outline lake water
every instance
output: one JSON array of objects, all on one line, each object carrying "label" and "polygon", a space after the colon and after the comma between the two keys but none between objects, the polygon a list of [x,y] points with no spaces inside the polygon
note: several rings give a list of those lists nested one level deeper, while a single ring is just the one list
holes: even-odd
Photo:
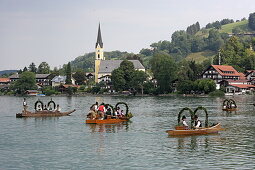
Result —
[{"label": "lake water", "polygon": [[[57,118],[16,118],[15,114],[21,111],[23,98],[17,97],[0,96],[0,169],[96,169],[118,169],[116,170],[126,169],[142,170],[157,169],[255,169],[255,110],[252,104],[255,98],[254,96],[235,96],[239,110],[237,112],[227,113],[221,110],[223,98],[165,97],[95,97],[91,96],[85,97],[53,97],[54,101],[61,106],[62,111],[67,111],[75,108],[77,111],[70,116],[66,116]],[[186,107],[195,108],[201,105],[208,109],[209,117],[209,123],[220,122],[226,130],[216,135],[193,136],[187,137],[169,137],[165,131],[173,128],[177,123],[177,115],[181,108]],[[132,122],[114,125],[86,125],[84,121],[89,108],[95,101],[109,103],[113,105],[120,101],[128,102],[130,110],[133,114]],[[34,104],[38,97],[31,97],[27,99],[30,111]],[[52,99],[49,97],[39,97],[45,103]],[[201,120],[205,119],[201,111],[200,116]]]}]

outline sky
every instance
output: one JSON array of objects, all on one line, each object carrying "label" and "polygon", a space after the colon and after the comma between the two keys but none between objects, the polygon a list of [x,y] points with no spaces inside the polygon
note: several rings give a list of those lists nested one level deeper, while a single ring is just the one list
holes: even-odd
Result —
[{"label": "sky", "polygon": [[42,62],[47,62],[52,68],[59,67],[68,62],[73,60],[77,57],[93,51],[94,53],[97,34],[98,25],[100,21],[101,27],[102,37],[104,45],[104,51],[110,51],[117,50],[138,53],[143,48],[149,48],[152,43],[162,40],[171,40],[171,35],[174,31],[181,30],[186,30],[187,26],[191,25],[198,21],[203,28],[207,23],[228,18],[236,20],[240,20],[244,17],[248,18],[249,14],[255,12],[254,0],[244,0],[240,1],[226,0],[123,0],[0,0],[0,70],[15,69],[22,69],[33,62],[38,66]]}]

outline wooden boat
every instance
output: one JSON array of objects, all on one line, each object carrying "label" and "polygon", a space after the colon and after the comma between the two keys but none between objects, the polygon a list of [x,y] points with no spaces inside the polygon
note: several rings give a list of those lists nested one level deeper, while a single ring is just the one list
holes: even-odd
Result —
[{"label": "wooden boat", "polygon": [[[106,119],[100,119],[97,115],[97,118],[92,120],[90,116],[87,117],[89,118],[85,120],[86,124],[111,124],[125,122],[129,121],[133,116],[129,111],[128,105],[124,102],[119,102],[115,105],[115,109],[112,105],[108,104],[104,104],[106,105],[111,109],[112,113],[116,110],[117,110],[117,107],[121,104],[125,106],[126,108],[126,113],[124,117],[114,117],[109,115]],[[93,106],[92,104],[91,109]]]},{"label": "wooden boat", "polygon": [[232,99],[225,99],[223,102],[222,110],[225,111],[236,111],[237,110],[237,106],[235,101]]},{"label": "wooden boat", "polygon": [[93,119],[87,119],[86,122],[88,124],[111,124],[125,122],[130,120],[127,118],[118,118],[112,119],[114,118],[109,118],[107,119],[102,119],[104,120],[97,119],[91,120]]},{"label": "wooden boat", "polygon": [[220,123],[217,124],[211,127],[206,128],[190,129],[184,129],[184,127],[178,126],[177,126],[175,130],[168,130],[166,131],[170,136],[174,136],[191,135],[201,135],[217,133],[221,130],[224,130],[221,127]]},{"label": "wooden boat", "polygon": [[28,117],[52,117],[67,116],[74,112],[75,110],[74,108],[74,110],[67,112],[51,111],[46,110],[33,112],[28,111],[24,111],[21,113],[17,113],[16,116],[17,118]]},{"label": "wooden boat", "polygon": [[[189,108],[184,108],[179,112],[178,117],[178,126],[175,127],[175,130],[168,130],[166,131],[170,136],[174,136],[191,135],[203,135],[207,134],[218,133],[218,131],[223,130],[221,127],[220,123],[218,123],[210,127],[208,125],[208,113],[205,107],[199,106],[194,111],[194,112]],[[203,110],[205,114],[205,127],[193,128],[193,124],[195,120],[196,114],[198,111],[199,110]],[[189,111],[191,118],[191,129],[187,129],[186,127],[179,125],[181,124],[180,122],[181,116],[184,111]]]},{"label": "wooden boat", "polygon": [[221,110],[226,111],[236,111],[238,109],[236,108],[224,108]]}]

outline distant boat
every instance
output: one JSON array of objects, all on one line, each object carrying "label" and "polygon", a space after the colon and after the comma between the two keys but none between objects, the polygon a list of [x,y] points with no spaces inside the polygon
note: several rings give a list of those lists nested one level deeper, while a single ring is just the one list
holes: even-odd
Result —
[{"label": "distant boat", "polygon": [[44,94],[38,94],[35,96],[47,96]]}]

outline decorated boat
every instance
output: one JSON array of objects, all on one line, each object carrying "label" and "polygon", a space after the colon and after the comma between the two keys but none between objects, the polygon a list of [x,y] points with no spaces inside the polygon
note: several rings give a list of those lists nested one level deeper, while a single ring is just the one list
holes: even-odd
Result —
[{"label": "decorated boat", "polygon": [[52,117],[67,116],[69,115],[75,111],[75,109],[67,112],[61,112],[60,109],[59,105],[56,106],[55,102],[51,100],[52,101],[49,101],[47,105],[44,105],[42,101],[38,100],[38,102],[37,100],[34,107],[35,111],[30,111],[26,110],[27,108],[27,106],[24,106],[24,111],[23,109],[22,113],[17,113],[16,116],[17,118],[28,117]]},{"label": "decorated boat", "polygon": [[[220,123],[214,124],[213,125],[209,127],[208,124],[208,115],[207,111],[204,107],[200,106],[201,107],[197,107],[194,112],[189,108],[184,108],[179,112],[178,117],[178,126],[176,126],[174,130],[167,130],[166,133],[167,133],[171,136],[176,136],[193,135],[201,135],[217,133],[221,130],[223,130]],[[195,116],[198,110],[202,110],[204,111],[206,116],[205,119],[205,127],[194,128],[193,125]],[[181,120],[181,116],[184,111],[187,111],[185,110],[189,111],[191,118],[191,129],[187,129],[186,127],[180,125]]]},{"label": "decorated boat", "polygon": [[[94,117],[93,120],[88,114],[86,121],[87,124],[113,124],[117,123],[126,122],[130,120],[133,116],[129,111],[128,105],[124,102],[119,102],[115,105],[115,109],[112,105],[109,104],[105,104],[105,106],[108,106],[110,108],[112,113],[113,113],[117,110],[118,106],[122,104],[123,105],[126,107],[126,111],[125,115],[121,116],[112,115],[108,115],[104,118],[99,117],[98,113],[95,119]],[[93,108],[93,105],[92,106]]]},{"label": "decorated boat", "polygon": [[223,101],[223,105],[222,110],[225,111],[236,111],[237,110],[237,106],[235,101],[232,99],[226,99]]}]

